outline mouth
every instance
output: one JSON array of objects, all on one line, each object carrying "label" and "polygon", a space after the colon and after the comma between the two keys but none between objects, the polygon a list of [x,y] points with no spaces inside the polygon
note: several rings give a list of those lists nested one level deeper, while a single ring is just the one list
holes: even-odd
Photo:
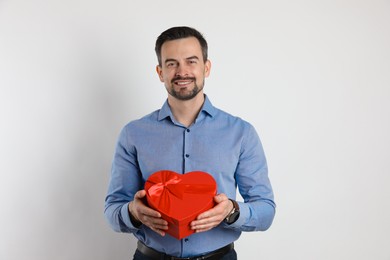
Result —
[{"label": "mouth", "polygon": [[176,81],[173,83],[179,86],[184,87],[192,83],[194,81]]},{"label": "mouth", "polygon": [[177,79],[173,79],[172,82],[176,85],[180,87],[185,87],[189,85],[195,81],[195,79],[193,78],[188,78],[182,79],[184,78],[179,79],[175,78]]}]

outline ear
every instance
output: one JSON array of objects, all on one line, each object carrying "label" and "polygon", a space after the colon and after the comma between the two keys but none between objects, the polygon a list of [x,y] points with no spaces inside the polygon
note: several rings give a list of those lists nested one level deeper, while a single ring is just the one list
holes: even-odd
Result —
[{"label": "ear", "polygon": [[159,65],[156,66],[156,71],[158,75],[161,82],[165,82],[164,81],[162,70],[162,67]]},{"label": "ear", "polygon": [[205,66],[204,71],[205,77],[208,77],[210,73],[211,67],[211,62],[212,61],[208,60],[205,62]]}]

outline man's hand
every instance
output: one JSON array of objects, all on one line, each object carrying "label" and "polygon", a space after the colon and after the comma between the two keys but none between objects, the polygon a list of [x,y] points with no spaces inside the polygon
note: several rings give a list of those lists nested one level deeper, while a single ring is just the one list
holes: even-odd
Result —
[{"label": "man's hand", "polygon": [[217,204],[216,206],[209,210],[199,215],[196,220],[192,221],[190,225],[192,230],[196,230],[197,233],[207,231],[219,225],[227,216],[231,212],[233,208],[233,204],[228,198],[225,194],[222,193],[215,196],[214,200]]},{"label": "man's hand", "polygon": [[146,206],[143,200],[146,195],[146,190],[139,190],[135,195],[133,201],[129,203],[129,211],[132,216],[138,221],[147,226],[162,236],[164,236],[165,232],[168,228],[168,222],[161,218],[161,214],[153,209]]}]

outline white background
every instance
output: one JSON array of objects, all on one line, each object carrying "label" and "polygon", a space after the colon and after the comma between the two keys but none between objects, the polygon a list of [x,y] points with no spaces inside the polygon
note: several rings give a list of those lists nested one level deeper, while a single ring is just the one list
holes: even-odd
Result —
[{"label": "white background", "polygon": [[160,107],[166,98],[166,93],[155,72],[156,58],[154,52],[154,40],[164,30],[175,25],[190,25],[203,32],[209,43],[209,52],[213,67],[205,89],[213,104],[252,123],[259,132],[266,152],[277,205],[277,213],[272,228],[266,232],[244,233],[236,245],[240,259],[295,260],[390,259],[390,170],[390,2],[385,0],[348,1],[344,0],[316,1],[175,1],[33,0],[0,0],[0,208],[0,259],[17,260],[130,259],[135,247],[135,240],[131,235],[114,233],[108,226],[103,215],[103,207],[115,141],[123,125]]}]

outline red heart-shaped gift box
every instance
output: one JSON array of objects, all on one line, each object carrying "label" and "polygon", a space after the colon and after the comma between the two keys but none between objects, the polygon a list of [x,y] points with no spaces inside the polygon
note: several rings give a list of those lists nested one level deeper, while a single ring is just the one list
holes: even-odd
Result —
[{"label": "red heart-shaped gift box", "polygon": [[181,239],[194,233],[189,224],[200,214],[205,211],[215,206],[214,197],[216,194],[217,186],[213,177],[207,173],[199,171],[195,171],[183,174],[179,174],[172,171],[164,170],[156,172],[149,176],[145,184],[146,194],[148,205],[161,213],[163,219],[168,220],[168,229],[166,232],[177,239]]}]

